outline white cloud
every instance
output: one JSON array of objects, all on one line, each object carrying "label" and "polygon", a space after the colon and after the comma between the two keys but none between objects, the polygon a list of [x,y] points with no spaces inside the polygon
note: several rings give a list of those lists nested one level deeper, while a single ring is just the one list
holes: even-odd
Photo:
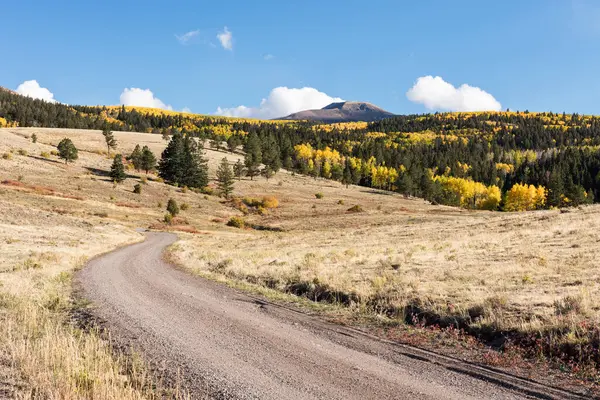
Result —
[{"label": "white cloud", "polygon": [[228,29],[225,25],[223,32],[218,32],[217,37],[221,44],[224,49],[229,50],[233,50],[233,41],[232,32],[228,30]]},{"label": "white cloud", "polygon": [[424,76],[417,79],[416,83],[407,91],[406,95],[409,100],[413,102],[422,104],[427,108],[431,110],[464,111],[498,111],[502,108],[500,103],[490,94],[479,88],[464,84],[457,88],[445,81],[440,76]]},{"label": "white cloud", "polygon": [[193,38],[199,35],[200,31],[201,30],[193,30],[195,31],[190,31],[182,35],[174,35],[181,44],[186,44]]},{"label": "white cloud", "polygon": [[312,109],[318,109],[335,102],[339,102],[344,101],[340,98],[335,98],[330,96],[311,87],[295,88],[277,87],[270,92],[267,98],[263,98],[259,107],[249,107],[242,105],[232,108],[218,108],[215,114],[224,116],[267,119],[283,117],[296,112]]},{"label": "white cloud", "polygon": [[172,110],[171,106],[164,103],[159,99],[155,97],[152,91],[148,89],[132,88],[125,88],[120,96],[120,104],[128,106],[148,107],[153,108],[159,108],[168,110]]},{"label": "white cloud", "polygon": [[182,110],[183,113],[192,113],[191,109],[187,107],[184,107]]},{"label": "white cloud", "polygon": [[267,61],[271,60],[275,58],[275,56],[271,54],[266,54],[263,56],[264,60],[268,60]]},{"label": "white cloud", "polygon": [[30,81],[25,81],[16,88],[16,93],[36,99],[40,99],[49,102],[58,102],[54,98],[54,94],[47,89],[40,86],[36,80],[28,80]]}]

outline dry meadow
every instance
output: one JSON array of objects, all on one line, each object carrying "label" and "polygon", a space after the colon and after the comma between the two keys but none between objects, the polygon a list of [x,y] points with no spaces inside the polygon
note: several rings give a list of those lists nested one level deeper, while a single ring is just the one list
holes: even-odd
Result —
[{"label": "dry meadow", "polygon": [[[361,312],[381,313],[390,318],[404,318],[407,310],[468,321],[471,327],[491,327],[495,330],[533,332],[553,327],[568,327],[600,322],[600,207],[515,213],[471,211],[433,205],[396,194],[305,177],[282,171],[268,181],[263,178],[238,180],[233,195],[244,198],[276,197],[279,207],[257,210],[214,196],[165,185],[153,176],[128,170],[129,178],[117,186],[105,175],[113,161],[107,157],[102,135],[97,131],[31,128],[0,129],[0,344],[0,391],[26,393],[42,390],[51,398],[90,386],[90,380],[108,394],[120,398],[143,397],[147,378],[141,366],[134,376],[124,374],[124,364],[97,335],[81,333],[67,323],[71,305],[70,273],[95,255],[144,238],[136,228],[170,229],[179,232],[181,239],[173,249],[173,259],[195,272],[252,283],[325,301],[337,300]],[[117,153],[129,154],[136,144],[148,145],[158,157],[166,144],[160,135],[116,132]],[[67,166],[50,153],[64,136],[72,139],[79,152],[79,160]],[[165,226],[162,222],[169,197],[187,206],[173,226]],[[207,150],[212,175],[223,156],[234,163],[241,155]],[[252,228],[241,229],[225,226],[232,216],[242,217]],[[142,194],[133,194],[133,185],[143,180]],[[39,139],[35,144],[30,138],[34,132]],[[61,374],[49,373],[58,366]],[[348,211],[358,205],[359,212]]]}]

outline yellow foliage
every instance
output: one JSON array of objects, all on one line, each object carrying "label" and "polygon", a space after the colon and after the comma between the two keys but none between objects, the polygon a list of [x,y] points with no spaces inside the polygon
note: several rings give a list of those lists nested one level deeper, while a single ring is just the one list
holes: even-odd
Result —
[{"label": "yellow foliage", "polygon": [[524,211],[533,210],[541,208],[546,204],[547,190],[542,186],[535,187],[534,185],[516,184],[506,193],[505,205],[504,207],[505,211]]},{"label": "yellow foliage", "polygon": [[496,185],[487,186],[482,183],[467,179],[441,175],[436,175],[433,179],[441,184],[443,189],[455,194],[459,199],[461,207],[491,210],[496,210],[500,204],[501,196],[501,191]]},{"label": "yellow foliage", "polygon": [[6,119],[1,117],[0,118],[0,128],[5,127],[9,126],[8,125],[8,123]]},{"label": "yellow foliage", "polygon": [[501,172],[506,175],[507,174],[512,173],[514,170],[514,165],[510,164],[502,163],[496,163],[496,168],[498,172]]}]

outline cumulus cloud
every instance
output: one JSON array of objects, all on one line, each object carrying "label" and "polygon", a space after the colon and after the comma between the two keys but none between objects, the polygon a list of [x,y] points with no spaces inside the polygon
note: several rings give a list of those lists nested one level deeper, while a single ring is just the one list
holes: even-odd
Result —
[{"label": "cumulus cloud", "polygon": [[58,102],[54,98],[54,94],[46,88],[40,86],[36,80],[28,80],[30,81],[25,81],[16,88],[16,93],[36,99],[40,99],[49,102]]},{"label": "cumulus cloud", "polygon": [[490,94],[479,88],[464,84],[457,88],[445,81],[440,76],[424,76],[418,78],[415,84],[407,91],[406,95],[409,100],[413,102],[422,104],[427,108],[431,110],[464,111],[498,111],[502,108],[500,103]]},{"label": "cumulus cloud", "polygon": [[190,31],[182,35],[174,35],[181,44],[186,44],[193,38],[199,35],[200,31],[201,30],[193,30],[195,31]]},{"label": "cumulus cloud", "polygon": [[166,104],[156,97],[154,95],[152,91],[148,89],[132,88],[125,88],[120,96],[120,104],[128,106],[148,107],[153,108],[159,108],[168,110],[172,110],[171,106]]},{"label": "cumulus cloud", "polygon": [[217,37],[223,48],[227,50],[233,50],[233,41],[232,32],[228,30],[229,29],[225,26],[223,31],[218,33]]},{"label": "cumulus cloud", "polygon": [[242,105],[232,108],[218,108],[215,114],[224,116],[267,119],[283,117],[293,113],[305,110],[321,108],[334,102],[338,102],[345,101],[340,98],[330,96],[311,87],[295,88],[277,87],[270,92],[267,98],[263,98],[258,107],[249,107]]}]

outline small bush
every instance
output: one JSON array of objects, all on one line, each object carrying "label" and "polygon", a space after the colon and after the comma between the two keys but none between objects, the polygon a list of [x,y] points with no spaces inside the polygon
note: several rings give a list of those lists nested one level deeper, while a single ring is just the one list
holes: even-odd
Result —
[{"label": "small bush", "polygon": [[319,192],[315,194],[315,197],[318,199],[322,199],[324,196],[325,195],[321,192]]},{"label": "small bush", "polygon": [[157,206],[158,208],[162,208],[163,207],[163,203],[159,201],[158,203],[157,201]]},{"label": "small bush", "polygon": [[181,190],[182,193],[186,193],[188,192],[188,188],[187,186],[183,186]]},{"label": "small bush", "polygon": [[5,152],[4,154],[3,152],[2,158],[5,160],[11,160],[12,158],[12,154],[7,152]]},{"label": "small bush", "polygon": [[23,156],[27,156],[28,154],[28,152],[24,149],[20,149],[17,151],[19,155]]},{"label": "small bush", "polygon": [[180,207],[181,211],[185,211],[189,209],[189,205],[187,203],[183,203]]},{"label": "small bush", "polygon": [[347,210],[347,212],[354,213],[359,213],[364,211],[364,209],[359,205],[355,205],[353,206]]},{"label": "small bush", "polygon": [[59,154],[60,153],[56,150],[51,150],[50,154],[54,156],[58,156]]},{"label": "small bush", "polygon": [[337,204],[342,205],[344,205],[344,201],[340,199],[341,200],[338,200]]},{"label": "small bush", "polygon": [[40,154],[41,157],[46,159],[50,158],[50,154],[48,152],[42,151]]},{"label": "small bush", "polygon": [[167,224],[171,224],[173,220],[173,215],[170,213],[165,213],[163,221]]},{"label": "small bush", "polygon": [[245,221],[242,217],[238,217],[234,216],[235,217],[231,217],[227,223],[227,226],[229,226],[237,228],[244,228],[245,226]]},{"label": "small bush", "polygon": [[272,196],[266,196],[262,198],[261,206],[266,209],[277,208],[279,204],[279,203],[278,199]]},{"label": "small bush", "polygon": [[94,213],[94,217],[95,216],[102,218],[106,218],[108,217],[108,213],[106,212],[96,212],[98,213]]},{"label": "small bush", "polygon": [[135,184],[134,186],[133,193],[137,194],[141,194],[142,190],[142,188],[141,184]]},{"label": "small bush", "polygon": [[267,214],[267,210],[262,206],[258,206],[257,208],[257,212],[259,215],[263,215]]},{"label": "small bush", "polygon": [[31,137],[33,143],[37,143],[38,136],[37,138],[37,136],[34,132]]},{"label": "small bush", "polygon": [[156,182],[160,183],[164,183],[164,179],[160,177],[158,177],[154,179]]},{"label": "small bush", "polygon": [[583,314],[585,310],[582,296],[567,296],[562,299],[554,301],[554,306],[556,315],[567,315],[572,313],[577,314]]},{"label": "small bush", "polygon": [[147,184],[148,182],[148,181],[147,177],[143,176],[140,178],[140,182],[143,184]]},{"label": "small bush", "polygon": [[177,203],[174,199],[169,199],[167,205],[167,210],[172,216],[176,216],[180,211],[179,207]]},{"label": "small bush", "polygon": [[246,206],[251,207],[257,207],[261,205],[262,205],[262,200],[260,199],[248,197],[244,197],[242,200],[242,201]]},{"label": "small bush", "polygon": [[212,187],[207,186],[201,189],[201,193],[206,194],[204,195],[209,195],[209,196],[214,194],[214,191]]}]

